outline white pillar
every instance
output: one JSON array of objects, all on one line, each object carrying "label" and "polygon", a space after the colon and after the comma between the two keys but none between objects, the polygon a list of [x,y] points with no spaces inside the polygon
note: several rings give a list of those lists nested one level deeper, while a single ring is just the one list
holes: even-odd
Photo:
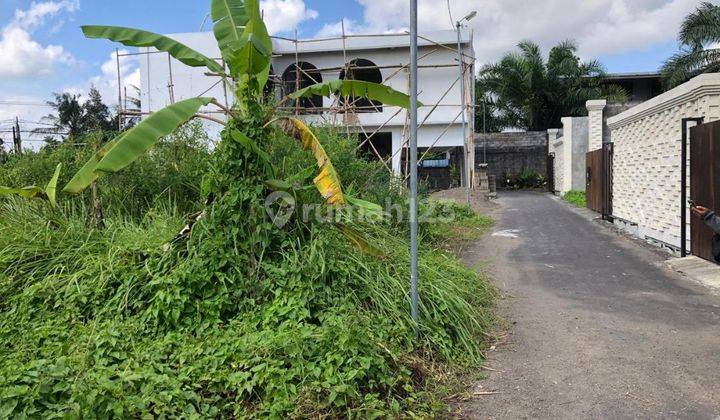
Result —
[{"label": "white pillar", "polygon": [[607,104],[607,100],[601,99],[603,100],[591,100],[586,102],[586,106],[588,111],[589,121],[589,151],[600,149],[602,147],[603,139],[603,111]]},{"label": "white pillar", "polygon": [[563,187],[561,190],[563,194],[572,189],[573,169],[574,159],[577,158],[573,153],[574,136],[573,129],[573,117],[564,117],[561,119],[563,126],[563,143],[561,147],[563,148],[563,156],[562,167],[559,169],[562,171]]},{"label": "white pillar", "polygon": [[558,141],[562,136],[562,129],[547,129],[548,137],[548,152],[554,155],[553,164],[553,183],[555,191],[560,191],[562,195],[563,187],[562,183],[562,177],[559,172],[561,165],[563,156],[562,153],[562,145],[556,148]]},{"label": "white pillar", "polygon": [[400,176],[402,171],[401,164],[401,159],[403,151],[398,149],[401,149],[403,141],[402,136],[400,133],[393,131],[392,134],[392,148],[393,154],[391,163],[394,174]]}]

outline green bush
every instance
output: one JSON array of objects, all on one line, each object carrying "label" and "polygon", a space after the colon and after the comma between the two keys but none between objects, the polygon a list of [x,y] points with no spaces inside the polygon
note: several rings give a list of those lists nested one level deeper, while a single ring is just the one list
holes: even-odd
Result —
[{"label": "green bush", "polygon": [[573,190],[568,192],[564,195],[563,195],[562,199],[578,207],[586,207],[586,192],[584,191]]},{"label": "green bush", "polygon": [[512,189],[524,189],[541,188],[547,186],[547,178],[533,170],[525,168],[520,174],[514,175],[505,174],[503,177],[504,181],[504,187]]},{"label": "green bush", "polygon": [[433,383],[425,363],[444,363],[474,367],[481,359],[483,336],[492,321],[488,310],[494,294],[487,281],[449,255],[423,246],[419,270],[422,280],[420,337],[416,341],[408,308],[409,254],[406,240],[377,225],[363,231],[386,256],[379,259],[361,253],[333,229],[316,225],[305,244],[287,243],[255,267],[257,275],[216,276],[202,271],[219,259],[233,260],[232,252],[209,245],[201,251],[206,259],[162,252],[162,246],[182,226],[182,219],[164,210],[151,211],[139,222],[109,217],[106,232],[87,231],[81,213],[48,224],[40,206],[12,200],[3,204],[0,222],[0,359],[0,415],[107,417],[174,416],[232,416],[285,417],[331,416],[368,417],[402,412],[429,415],[439,408],[437,398],[422,391]]},{"label": "green bush", "polygon": [[[245,156],[226,141],[210,160],[210,152],[188,140],[168,140],[128,170],[102,180],[100,189],[109,213],[105,232],[87,228],[86,201],[70,200],[51,218],[40,201],[0,200],[0,344],[0,417],[324,417],[433,416],[445,407],[431,389],[438,383],[431,371],[439,366],[476,366],[481,362],[484,337],[493,321],[489,310],[495,293],[486,279],[437,247],[457,226],[489,223],[464,206],[446,202],[420,208],[432,217],[451,216],[452,222],[421,224],[420,275],[422,279],[419,338],[409,315],[407,220],[372,224],[352,224],[382,256],[366,255],[331,226],[314,223],[279,230],[269,223],[261,204],[265,191],[260,181],[237,179],[195,228],[188,242],[165,251],[164,247],[185,224],[183,214],[199,205],[200,174],[209,160],[212,171],[235,176],[225,165],[249,165],[253,162],[223,161],[223,154]],[[406,213],[406,198],[380,163],[356,158],[356,141],[327,128],[319,134],[345,184],[356,196],[400,204]],[[56,150],[30,154],[3,168],[3,176],[17,184],[42,181],[55,161],[82,162],[81,154],[90,152],[60,145]],[[286,136],[273,132],[271,151],[281,179],[298,172],[312,159]],[[154,175],[170,185],[172,193],[165,191]]]}]

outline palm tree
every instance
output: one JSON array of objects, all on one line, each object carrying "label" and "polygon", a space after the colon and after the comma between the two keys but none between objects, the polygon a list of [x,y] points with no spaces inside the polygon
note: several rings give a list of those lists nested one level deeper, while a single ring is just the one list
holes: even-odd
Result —
[{"label": "palm tree", "polygon": [[703,73],[720,71],[720,49],[715,47],[720,40],[720,7],[704,1],[695,11],[686,17],[680,29],[679,38],[681,50],[665,62],[662,68],[663,82],[666,88],[671,88],[681,84],[699,74]]},{"label": "palm tree", "polygon": [[34,133],[41,134],[52,134],[73,137],[79,136],[83,131],[84,124],[83,107],[80,101],[80,95],[70,94],[72,93],[53,93],[54,100],[45,102],[55,110],[56,114],[50,114],[42,119],[52,126],[49,128],[36,129]]},{"label": "palm tree", "polygon": [[529,41],[524,41],[517,45],[520,51],[506,54],[498,63],[486,66],[481,70],[478,84],[484,93],[483,97],[491,106],[494,112],[491,118],[495,127],[524,129],[534,131],[540,131],[560,126],[561,117],[586,115],[585,102],[589,100],[604,98],[614,101],[626,101],[627,93],[620,86],[604,84],[604,67],[596,60],[583,63],[576,54],[577,47],[572,41],[565,41],[552,48],[546,62],[538,45]]}]

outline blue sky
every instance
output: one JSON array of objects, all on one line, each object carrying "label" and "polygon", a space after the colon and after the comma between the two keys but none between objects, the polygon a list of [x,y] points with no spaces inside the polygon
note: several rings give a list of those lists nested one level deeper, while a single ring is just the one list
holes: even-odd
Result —
[{"label": "blue sky", "polygon": [[[162,33],[197,31],[209,8],[209,0],[131,0],[119,1],[85,0],[0,0],[0,122],[18,113],[31,121],[46,113],[47,109],[11,104],[18,101],[41,102],[48,99],[52,91],[84,92],[91,83],[99,85],[109,103],[112,99],[114,66],[107,66],[116,45],[110,42],[84,39],[78,27],[82,24],[107,24],[139,27]],[[564,39],[576,39],[582,58],[598,58],[613,72],[653,71],[676,50],[675,34],[683,17],[700,3],[693,0],[556,0],[539,2],[535,0],[450,0],[450,11],[456,19],[471,10],[478,10],[478,17],[470,23],[475,32],[475,47],[480,64],[495,60],[522,39],[533,39],[546,48]],[[296,27],[301,37],[337,34],[340,19],[345,18],[348,32],[380,32],[404,29],[407,25],[407,0],[262,0],[261,4],[276,33],[292,33]],[[420,0],[419,25],[421,30],[451,29],[446,1]],[[130,78],[135,70],[133,63],[125,63],[122,70]]]}]

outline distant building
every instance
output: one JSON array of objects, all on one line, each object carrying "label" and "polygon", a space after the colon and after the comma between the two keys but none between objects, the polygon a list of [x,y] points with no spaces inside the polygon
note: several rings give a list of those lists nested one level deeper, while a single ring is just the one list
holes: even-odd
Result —
[{"label": "distant building", "polygon": [[646,101],[663,93],[662,78],[660,72],[638,72],[634,73],[613,73],[606,75],[605,79],[607,83],[618,85],[623,88],[628,94],[628,101],[627,105],[628,109],[633,106]]},{"label": "distant building", "polygon": [[[277,37],[273,39],[272,81],[271,89],[278,98],[314,83],[346,78],[383,83],[403,93],[409,92],[409,34],[382,34],[378,35],[351,35],[344,37],[299,41]],[[464,168],[463,151],[461,92],[457,54],[458,43],[456,31],[438,31],[422,34],[419,40],[419,100],[425,105],[419,108],[418,122],[422,124],[418,133],[418,145],[422,155],[432,148],[420,165],[430,173],[449,172],[452,164]],[[360,99],[347,104],[340,98],[311,97],[289,104],[310,122],[346,125],[362,139],[372,135],[372,139],[363,146],[371,155],[380,155],[396,174],[404,173],[408,132],[408,116],[405,110]],[[158,110],[172,102],[200,95],[214,96],[222,102],[232,103],[232,93],[225,88],[218,77],[206,75],[207,69],[188,67],[153,49],[140,48],[142,111],[146,113]],[[472,143],[475,62],[471,31],[462,30],[461,47],[464,55],[467,137]],[[220,55],[212,32],[168,35],[210,57],[219,59]]]}]

